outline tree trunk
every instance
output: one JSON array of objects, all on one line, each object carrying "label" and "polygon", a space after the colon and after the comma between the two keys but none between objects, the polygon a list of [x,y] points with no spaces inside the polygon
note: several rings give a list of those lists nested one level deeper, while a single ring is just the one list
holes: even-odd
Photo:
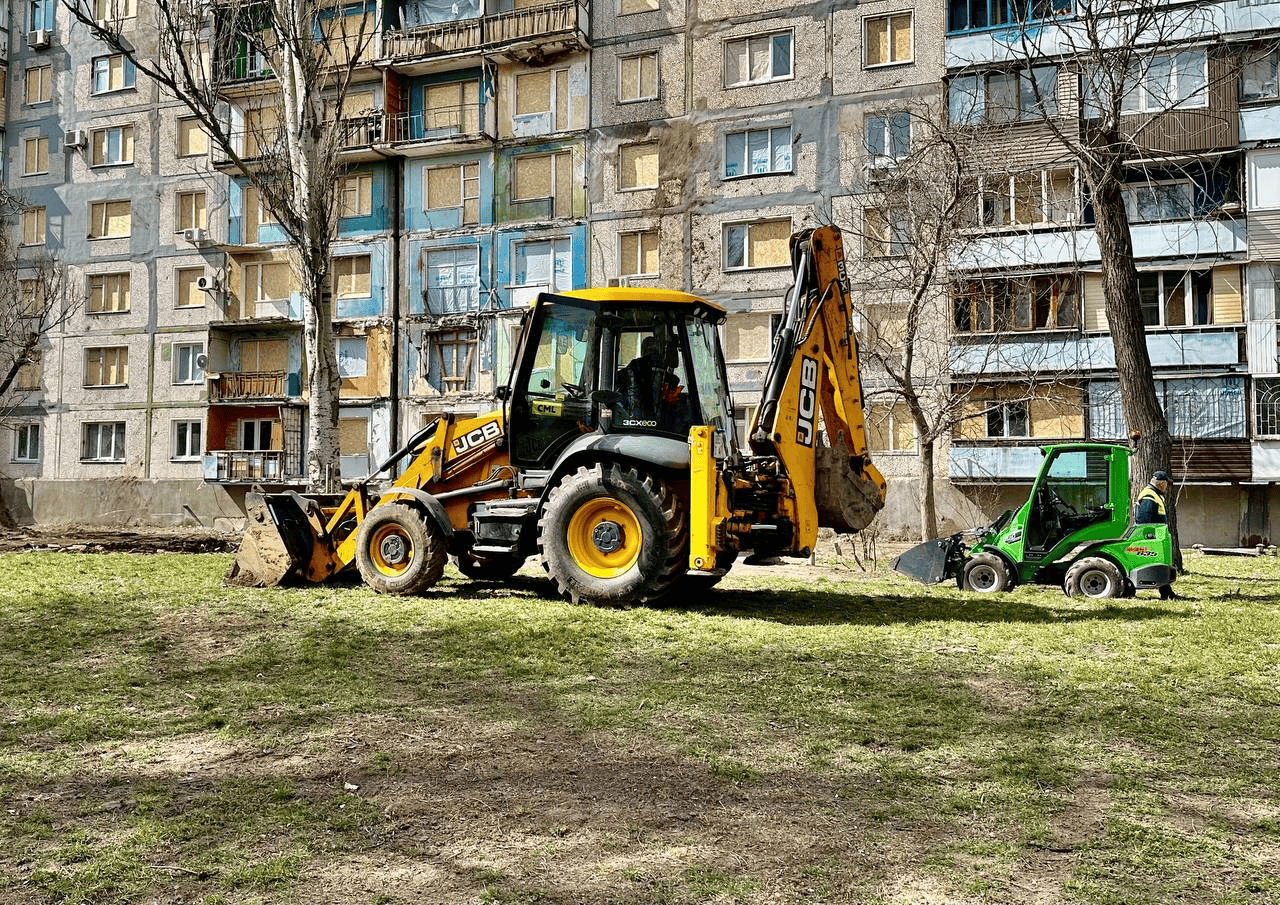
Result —
[{"label": "tree trunk", "polygon": [[308,424],[307,481],[310,492],[335,492],[340,485],[338,413],[341,380],[338,371],[335,339],[332,328],[332,296],[328,287],[329,281],[326,274],[318,280],[313,274],[306,282],[306,293],[308,297],[304,299],[304,345],[308,368]]},{"label": "tree trunk", "polygon": [[922,475],[921,528],[921,541],[926,541],[938,536],[936,501],[936,489],[934,472],[935,450],[935,440],[921,440],[920,464]]},{"label": "tree trunk", "polygon": [[[1087,172],[1091,190],[1100,253],[1106,315],[1113,345],[1123,413],[1130,429],[1133,448],[1130,469],[1132,495],[1136,495],[1156,471],[1170,472],[1172,441],[1166,416],[1156,391],[1138,288],[1138,280],[1128,219],[1118,174],[1111,170]],[[1172,506],[1168,506],[1169,523],[1177,552],[1177,536]],[[1181,555],[1175,551],[1175,566],[1181,568]]]}]

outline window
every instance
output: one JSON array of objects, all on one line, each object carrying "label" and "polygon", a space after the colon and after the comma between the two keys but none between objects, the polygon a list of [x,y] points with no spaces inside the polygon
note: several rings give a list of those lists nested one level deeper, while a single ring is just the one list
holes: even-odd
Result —
[{"label": "window", "polygon": [[515,80],[515,98],[514,113],[516,117],[550,117],[548,125],[552,130],[569,128],[569,69],[548,69],[518,74]]},{"label": "window", "polygon": [[478,310],[480,297],[479,272],[479,250],[477,246],[460,247],[426,251],[425,264],[426,289],[425,293],[426,313],[434,316]]},{"label": "window", "polygon": [[1213,324],[1213,280],[1211,271],[1171,271],[1139,273],[1139,294],[1145,326],[1157,327],[1203,326]]},{"label": "window", "polygon": [[198,282],[206,274],[203,266],[193,268],[180,268],[175,271],[175,308],[194,308],[203,307],[205,300],[203,291],[198,288]]},{"label": "window", "polygon": [[1034,170],[1005,176],[980,178],[978,185],[977,225],[993,228],[1075,223],[1078,217],[1074,174],[1072,170]]},{"label": "window", "polygon": [[43,136],[24,139],[24,175],[31,175],[44,174],[48,172],[48,161],[49,139]]},{"label": "window", "polygon": [[961,333],[1072,329],[1079,324],[1079,296],[1077,278],[1072,275],[1040,276],[1022,279],[999,279],[963,282],[952,286],[953,325],[956,332]]},{"label": "window", "polygon": [[240,431],[241,449],[249,451],[265,451],[273,449],[274,423],[271,419],[245,419],[240,422]]},{"label": "window", "polygon": [[198,228],[203,229],[207,228],[206,202],[206,192],[202,191],[178,192],[175,198],[175,232],[181,232],[188,229]]},{"label": "window", "polygon": [[96,20],[130,18],[136,16],[136,0],[93,0],[94,18]]},{"label": "window", "polygon": [[907,214],[904,208],[892,206],[887,208],[870,208],[865,210],[865,226],[864,247],[867,255],[871,257],[888,257],[905,255],[907,251],[909,230]]},{"label": "window", "polygon": [[456,330],[431,334],[428,381],[439,390],[446,393],[469,390],[475,387],[478,365],[478,336],[473,330]]},{"label": "window", "polygon": [[624,15],[656,11],[659,9],[659,0],[618,0],[618,15]]},{"label": "window", "polygon": [[1122,193],[1130,222],[1148,222],[1164,220],[1189,219],[1194,215],[1194,185],[1188,181],[1149,183],[1123,186]]},{"label": "window", "polygon": [[14,440],[12,456],[12,462],[37,462],[40,457],[40,448],[41,426],[35,423],[17,424],[13,428]]},{"label": "window", "polygon": [[92,62],[92,94],[98,94],[132,88],[136,85],[134,64],[121,53],[94,58]]},{"label": "window", "polygon": [[341,207],[340,216],[344,218],[364,217],[372,215],[372,190],[373,176],[369,173],[348,174],[344,179],[342,185]]},{"label": "window", "polygon": [[793,74],[792,61],[792,33],[788,31],[778,33],[725,41],[725,87],[731,87],[761,83],[791,78]]},{"label": "window", "polygon": [[1280,209],[1280,151],[1268,150],[1249,153],[1248,162],[1249,210],[1273,210]]},{"label": "window", "polygon": [[[1247,434],[1244,378],[1237,376],[1181,378],[1155,381],[1155,392],[1168,421],[1170,434],[1176,438],[1244,438]],[[1130,434],[1123,414],[1119,383],[1093,379],[1088,386],[1088,420],[1091,434],[1094,438],[1123,440]],[[1269,399],[1268,384],[1275,385],[1271,380],[1255,379],[1255,411],[1259,436],[1275,431],[1275,396]]]},{"label": "window", "polygon": [[868,448],[873,451],[890,452],[915,452],[917,448],[914,422],[909,409],[905,404],[871,403],[868,407],[866,423]]},{"label": "window", "polygon": [[128,237],[131,232],[131,204],[128,200],[117,201],[93,202],[90,206],[90,220],[89,239]]},{"label": "window", "polygon": [[512,202],[541,201],[551,200],[554,210],[547,210],[548,215],[567,213],[563,208],[567,202],[568,182],[571,175],[570,157],[567,152],[551,154],[522,155],[513,160]]},{"label": "window", "polygon": [[618,152],[618,190],[623,191],[656,188],[658,183],[659,147],[657,141],[621,146]]},{"label": "window", "polygon": [[174,343],[172,351],[174,374],[173,381],[175,385],[198,384],[204,380],[203,360],[204,354],[204,343]]},{"label": "window", "polygon": [[658,273],[658,233],[656,229],[621,233],[619,237],[619,273],[624,276],[654,275]]},{"label": "window", "polygon": [[255,316],[256,303],[260,301],[270,301],[289,299],[293,285],[293,272],[288,262],[262,262],[246,264],[243,269],[244,290],[243,295],[247,307],[246,316]]},{"label": "window", "polygon": [[28,13],[28,22],[29,30],[41,29],[52,30],[54,23],[54,10],[57,5],[57,0],[29,0]]},{"label": "window", "polygon": [[428,168],[425,172],[425,209],[430,210],[460,210],[462,225],[473,225],[479,223],[479,163],[466,163],[455,165]]},{"label": "window", "polygon": [[1240,99],[1243,102],[1280,98],[1280,51],[1273,45],[1265,44],[1252,46],[1243,55],[1241,68]]},{"label": "window", "polygon": [[336,297],[341,298],[370,298],[372,294],[371,273],[371,255],[353,255],[333,258],[333,281]]},{"label": "window", "polygon": [[1197,48],[1175,53],[1159,54],[1137,61],[1125,78],[1127,90],[1122,100],[1121,113],[1148,113],[1177,108],[1204,107],[1208,105],[1207,79],[1207,56],[1204,48]]},{"label": "window", "polygon": [[639,54],[619,57],[618,95],[617,99],[621,103],[655,99],[658,95],[658,52]]},{"label": "window", "polygon": [[96,166],[126,164],[133,163],[134,129],[131,125],[94,130],[91,134],[91,165]]},{"label": "window", "polygon": [[788,218],[751,223],[725,224],[723,234],[725,270],[750,269],[790,266],[789,238],[791,233],[791,223]]},{"label": "window", "polygon": [[909,111],[899,111],[891,113],[870,115],[865,118],[866,143],[868,153],[879,163],[901,160],[911,154],[911,115]]},{"label": "window", "polygon": [[177,155],[181,157],[198,156],[205,156],[208,152],[208,135],[197,118],[180,118],[177,123],[177,134],[176,139]]},{"label": "window", "polygon": [[572,288],[573,263],[571,253],[571,242],[567,237],[547,240],[517,242],[514,249],[516,285],[551,292],[565,291]]},{"label": "window", "polygon": [[128,311],[130,307],[130,274],[126,272],[115,273],[95,274],[88,276],[88,289],[87,312],[91,314],[116,313]]},{"label": "window", "polygon": [[984,123],[1008,123],[1040,119],[1057,114],[1056,92],[1058,71],[1056,66],[1037,66],[1028,70],[1004,71],[955,76],[948,84],[948,113],[951,124],[970,125]]},{"label": "window", "polygon": [[274,149],[280,141],[281,130],[278,109],[273,106],[259,106],[246,109],[244,113],[244,126],[243,147],[245,157],[257,157]]},{"label": "window", "polygon": [[30,360],[19,369],[16,379],[16,387],[20,390],[37,390],[41,389],[42,371],[41,352],[35,349],[30,356]]},{"label": "window", "polygon": [[35,105],[50,102],[51,98],[52,68],[50,64],[28,68],[25,74],[25,86],[24,101],[26,105]]},{"label": "window", "polygon": [[337,343],[338,368],[340,376],[348,379],[367,376],[368,336],[355,336],[353,337],[339,337]]},{"label": "window", "polygon": [[993,403],[985,412],[986,428],[986,436],[992,438],[1030,437],[1028,403],[1024,399]]},{"label": "window", "polygon": [[472,80],[431,85],[424,89],[425,110],[422,114],[423,134],[412,136],[416,138],[432,138],[467,133],[476,133],[480,130],[479,115],[480,109],[478,81]]},{"label": "window", "polygon": [[1005,26],[1012,23],[1032,21],[1072,14],[1073,6],[1072,0],[948,0],[948,31],[952,32]]},{"label": "window", "polygon": [[187,461],[199,459],[203,451],[202,446],[202,423],[198,420],[177,420],[173,422],[173,448],[172,459],[178,461]]},{"label": "window", "polygon": [[792,169],[792,151],[791,126],[730,133],[726,135],[726,154],[725,178],[773,173],[790,173]]},{"label": "window", "polygon": [[82,438],[81,461],[88,462],[123,462],[125,458],[125,422],[90,422],[82,424]]},{"label": "window", "polygon": [[46,207],[30,207],[23,210],[21,216],[21,244],[25,246],[43,245],[46,241]]},{"label": "window", "polygon": [[911,62],[913,57],[913,38],[912,15],[909,11],[892,15],[869,17],[864,20],[864,64],[868,67]]},{"label": "window", "polygon": [[111,387],[126,386],[128,382],[128,347],[107,347],[85,349],[85,368],[84,387]]}]

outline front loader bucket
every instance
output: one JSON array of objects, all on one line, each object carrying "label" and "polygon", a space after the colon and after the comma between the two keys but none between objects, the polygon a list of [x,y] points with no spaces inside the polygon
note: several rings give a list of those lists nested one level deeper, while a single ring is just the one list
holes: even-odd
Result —
[{"label": "front loader bucket", "polygon": [[315,540],[314,530],[295,494],[265,494],[250,491],[245,498],[247,521],[240,548],[224,579],[226,584],[247,587],[271,587],[302,579],[312,556]]},{"label": "front loader bucket", "polygon": [[936,584],[955,575],[948,569],[948,563],[958,539],[954,537],[929,540],[905,551],[895,559],[892,567],[895,571],[928,585]]},{"label": "front loader bucket", "polygon": [[843,532],[857,532],[866,528],[884,504],[885,490],[880,475],[871,467],[860,467],[861,460],[850,456],[844,443],[840,439],[835,447],[818,446],[816,453],[815,492],[819,525]]}]

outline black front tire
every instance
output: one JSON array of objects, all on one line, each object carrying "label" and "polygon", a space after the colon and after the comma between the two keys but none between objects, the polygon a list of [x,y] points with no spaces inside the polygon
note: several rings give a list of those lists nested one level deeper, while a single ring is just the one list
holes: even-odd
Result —
[{"label": "black front tire", "polygon": [[405,596],[419,594],[437,583],[442,576],[447,558],[446,544],[437,526],[426,517],[418,507],[403,501],[374,507],[357,531],[355,556],[358,569],[365,582],[377,592]]},{"label": "black front tire", "polygon": [[1086,557],[1073,564],[1068,570],[1064,579],[1064,591],[1068,596],[1075,597],[1081,596],[1093,600],[1115,599],[1124,595],[1127,583],[1115,563],[1102,557]]},{"label": "black front tire", "polygon": [[997,593],[1012,589],[1013,583],[1009,570],[1004,560],[995,554],[987,553],[977,553],[965,564],[962,580],[962,589],[980,593]]},{"label": "black front tire", "polygon": [[539,523],[542,564],[562,595],[575,602],[614,606],[638,605],[655,600],[670,592],[687,567],[689,541],[686,515],[672,488],[659,478],[616,463],[595,463],[563,478],[549,493]]}]

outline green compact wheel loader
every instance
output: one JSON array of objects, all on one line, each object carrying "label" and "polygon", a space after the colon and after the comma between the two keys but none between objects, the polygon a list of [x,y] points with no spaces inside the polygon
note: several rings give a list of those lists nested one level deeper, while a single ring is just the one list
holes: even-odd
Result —
[{"label": "green compact wheel loader", "polygon": [[953,578],[962,589],[986,593],[1004,591],[1025,583],[1061,586],[1067,595],[1098,599],[1132,596],[1138,589],[1155,589],[1175,581],[1170,534],[1166,525],[1131,525],[1129,517],[1130,484],[1129,471],[1130,450],[1122,446],[1097,443],[1073,443],[1043,447],[1044,459],[1027,501],[1017,511],[1006,511],[992,525],[925,542],[901,554],[893,565],[897,571],[930,585]]}]

